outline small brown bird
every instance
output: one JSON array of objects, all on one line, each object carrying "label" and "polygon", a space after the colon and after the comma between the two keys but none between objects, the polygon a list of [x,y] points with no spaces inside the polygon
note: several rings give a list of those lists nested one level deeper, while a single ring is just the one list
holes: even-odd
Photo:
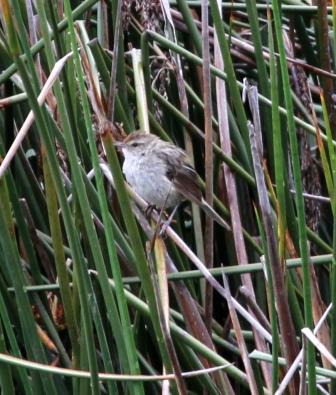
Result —
[{"label": "small brown bird", "polygon": [[197,204],[220,225],[229,230],[230,228],[226,222],[213,210],[203,198],[199,183],[197,174],[190,164],[186,153],[178,147],[168,142],[162,140],[154,134],[148,133],[141,131],[135,131],[127,136],[123,142],[116,143],[116,146],[121,147],[124,157],[123,172],[127,181],[138,194],[151,205],[154,205],[159,208],[170,208],[175,207],[174,212],[177,206],[183,201],[187,199]]}]

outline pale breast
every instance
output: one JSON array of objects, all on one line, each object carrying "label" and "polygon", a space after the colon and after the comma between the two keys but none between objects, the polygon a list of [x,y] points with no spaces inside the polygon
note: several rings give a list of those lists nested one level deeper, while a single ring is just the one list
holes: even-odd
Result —
[{"label": "pale breast", "polygon": [[123,166],[123,172],[127,181],[135,191],[139,195],[150,204],[157,206],[159,208],[164,207],[169,208],[178,204],[182,199],[181,195],[176,191],[172,183],[166,176],[166,168],[160,159],[156,160],[151,157],[144,157],[139,160],[131,155],[126,156]]}]

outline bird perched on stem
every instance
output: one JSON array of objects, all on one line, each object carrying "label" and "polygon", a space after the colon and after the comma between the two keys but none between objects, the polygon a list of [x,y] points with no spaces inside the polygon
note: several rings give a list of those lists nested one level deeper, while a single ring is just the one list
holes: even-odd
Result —
[{"label": "bird perched on stem", "polygon": [[187,199],[197,204],[219,224],[228,230],[231,228],[228,225],[219,215],[203,198],[199,183],[197,174],[190,164],[186,153],[180,148],[171,143],[164,141],[153,134],[144,132],[139,130],[128,135],[123,142],[116,142],[115,145],[122,150],[124,157],[123,172],[127,181],[132,187],[134,191],[150,204],[160,208],[170,208],[174,207],[173,214],[181,202]]}]

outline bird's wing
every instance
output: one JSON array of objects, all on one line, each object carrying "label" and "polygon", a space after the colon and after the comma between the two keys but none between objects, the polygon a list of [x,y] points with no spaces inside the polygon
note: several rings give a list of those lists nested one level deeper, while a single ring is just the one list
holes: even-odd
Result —
[{"label": "bird's wing", "polygon": [[188,162],[187,154],[182,150],[174,146],[173,145],[171,150],[175,152],[169,152],[169,149],[163,150],[160,153],[167,164],[167,172],[166,174],[168,179],[171,180],[176,190],[180,193],[187,199],[199,204],[202,199],[202,194],[198,180],[198,176],[196,172]]},{"label": "bird's wing", "polygon": [[178,169],[174,178],[173,183],[176,189],[185,197],[195,203],[201,204],[200,203],[202,200],[202,194],[198,180],[198,176],[196,172],[190,165],[185,164]]}]

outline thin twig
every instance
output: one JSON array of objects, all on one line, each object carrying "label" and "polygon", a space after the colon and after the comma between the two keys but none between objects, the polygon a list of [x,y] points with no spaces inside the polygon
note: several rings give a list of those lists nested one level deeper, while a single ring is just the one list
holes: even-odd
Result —
[{"label": "thin twig", "polygon": [[[274,395],[282,395],[286,389],[286,388],[295,372],[298,368],[301,360],[302,359],[303,351],[301,350],[298,354],[295,360],[292,364],[288,369],[286,374],[283,379]],[[327,317],[332,308],[332,304],[330,304],[316,325],[313,332],[315,334],[318,332],[323,323]]]},{"label": "thin twig", "polygon": [[[0,165],[0,178],[2,178],[5,172],[9,166],[17,151],[19,147],[22,143],[30,128],[35,118],[33,110],[31,110],[28,115],[19,131],[6,155],[3,159]],[[53,69],[50,74],[39,95],[37,99],[39,105],[42,106],[46,99],[53,85],[54,84],[68,59],[72,56],[72,51],[56,62]]]},{"label": "thin twig", "polygon": [[121,9],[122,1],[120,0],[117,3],[117,12],[115,20],[114,40],[113,55],[113,59],[111,69],[111,77],[109,95],[108,100],[107,115],[108,121],[109,119],[112,124],[114,120],[114,111],[115,103],[117,88],[117,83],[116,79],[117,75],[117,69],[119,50],[120,33],[121,17]]},{"label": "thin twig", "polygon": [[249,360],[246,344],[242,332],[238,317],[235,309],[233,305],[232,296],[230,292],[229,284],[226,276],[223,273],[223,281],[224,285],[227,295],[227,300],[230,316],[237,340],[238,346],[241,352],[241,356],[245,367],[251,393],[256,395],[259,393],[256,382],[250,359]]},{"label": "thin twig", "polygon": [[[212,145],[213,141],[212,120],[212,107],[211,88],[210,65],[209,32],[209,19],[208,10],[209,6],[207,0],[202,0],[202,49],[203,61],[202,74],[203,90],[204,112],[205,149],[205,181],[206,183],[205,196],[206,201],[212,208],[213,204],[213,154]],[[206,216],[205,223],[205,260],[207,268],[211,269],[213,265],[214,254],[213,253],[214,232],[213,227],[213,220],[210,216]],[[213,291],[210,284],[206,282],[205,291],[205,298],[204,302],[205,316],[205,323],[210,333],[211,333],[211,325],[213,313]]]}]

